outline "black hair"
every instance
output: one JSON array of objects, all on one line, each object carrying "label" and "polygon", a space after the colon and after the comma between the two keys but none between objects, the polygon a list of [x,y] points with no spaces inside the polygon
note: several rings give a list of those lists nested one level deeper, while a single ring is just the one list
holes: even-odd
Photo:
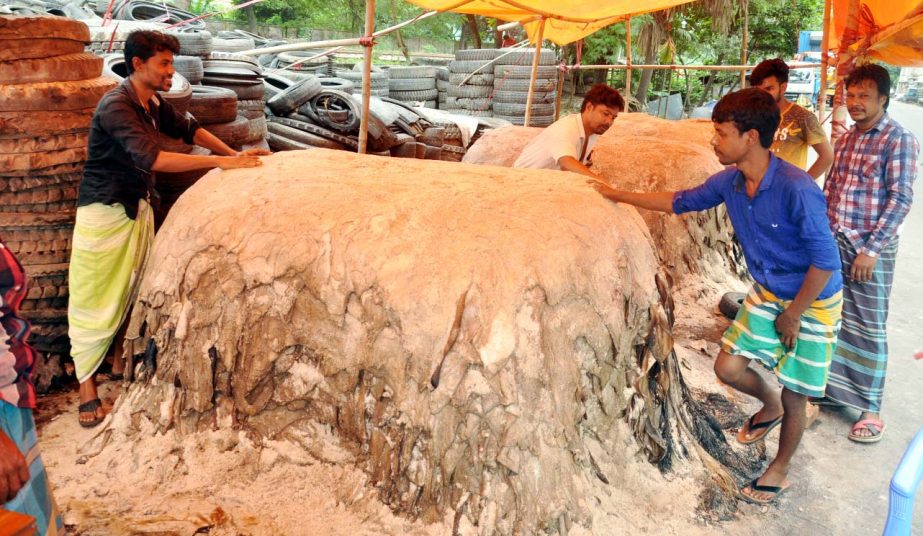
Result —
[{"label": "black hair", "polygon": [[757,130],[762,147],[767,149],[771,146],[780,121],[780,112],[776,102],[769,93],[758,88],[747,88],[725,95],[714,108],[712,115],[712,121],[718,123],[733,122],[741,134],[753,129]]},{"label": "black hair", "polygon": [[848,88],[867,80],[873,81],[877,87],[878,93],[886,97],[884,109],[887,110],[890,100],[890,90],[891,82],[889,72],[883,67],[876,64],[867,64],[854,68],[847,77],[845,81],[845,87]]},{"label": "black hair", "polygon": [[124,54],[126,69],[129,76],[133,73],[134,67],[132,62],[133,58],[138,57],[144,62],[159,52],[166,51],[171,51],[174,55],[179,53],[180,49],[179,43],[176,37],[157,31],[139,31],[131,32],[126,39],[124,50]]},{"label": "black hair", "polygon": [[789,78],[789,67],[782,59],[778,58],[764,60],[758,64],[752,71],[750,75],[750,82],[751,86],[759,86],[765,80],[770,77],[774,77],[780,85],[788,82]]},{"label": "black hair", "polygon": [[582,103],[580,111],[583,112],[590,103],[596,106],[600,104],[623,111],[625,110],[625,103],[623,98],[618,91],[603,83],[599,83],[592,86],[585,96]]}]

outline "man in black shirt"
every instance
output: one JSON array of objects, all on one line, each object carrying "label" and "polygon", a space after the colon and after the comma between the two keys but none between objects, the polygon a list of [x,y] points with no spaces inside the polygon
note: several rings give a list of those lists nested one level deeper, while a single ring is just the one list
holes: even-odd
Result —
[{"label": "man in black shirt", "polygon": [[[125,60],[129,76],[100,101],[91,124],[87,159],[80,187],[69,275],[70,302],[68,308],[69,332],[80,390],[80,424],[88,428],[102,421],[104,414],[97,394],[94,375],[125,319],[153,240],[153,217],[150,204],[156,201],[155,172],[179,172],[210,168],[230,169],[260,166],[259,156],[270,154],[260,149],[238,152],[198,125],[195,119],[179,113],[156,93],[170,89],[174,72],[173,57],[180,49],[174,37],[159,32],[137,31],[128,36],[125,47]],[[159,133],[210,149],[214,155],[200,156],[162,151],[158,141]],[[120,339],[116,344],[116,362],[120,359],[119,353]]]}]

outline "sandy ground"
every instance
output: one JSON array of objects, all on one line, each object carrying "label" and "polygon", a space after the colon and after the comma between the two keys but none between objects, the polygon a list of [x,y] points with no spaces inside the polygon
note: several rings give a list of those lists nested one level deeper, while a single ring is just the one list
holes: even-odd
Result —
[{"label": "sandy ground", "polygon": [[[77,451],[97,433],[77,426],[75,392],[42,398],[39,414],[42,451],[70,534],[95,535],[126,534],[213,534],[449,535],[454,531],[451,512],[441,523],[427,525],[397,516],[379,502],[365,475],[349,463],[350,455],[329,431],[320,429],[303,445],[273,444],[260,452],[245,434],[219,432],[178,443],[169,435],[152,435],[144,445],[129,452],[106,450],[100,457],[82,458]],[[696,481],[688,475],[668,475],[647,485],[662,486],[663,493],[627,505],[624,492],[600,498],[592,532],[598,534],[778,534],[847,535],[880,533],[887,513],[888,482],[907,444],[923,425],[923,414],[917,394],[923,379],[923,361],[914,361],[911,354],[923,348],[919,327],[922,316],[917,305],[923,298],[923,279],[917,267],[923,265],[923,209],[911,212],[902,239],[889,323],[892,358],[889,366],[884,417],[888,424],[885,439],[875,446],[852,443],[846,437],[855,412],[826,410],[806,434],[792,470],[793,485],[775,506],[763,507],[741,504],[728,520],[714,523],[715,517],[696,508]],[[711,305],[719,289],[703,283],[699,288],[689,286],[677,306],[677,348],[688,384],[701,392],[720,393],[737,404],[743,415],[755,411],[758,405],[718,384],[710,370],[720,334],[727,323]],[[923,139],[923,109],[893,102],[891,114]],[[779,431],[773,431],[766,443],[766,458],[772,458]],[[114,401],[119,387],[105,383],[102,394]],[[923,532],[923,508],[916,508],[914,528]],[[129,474],[133,477],[116,483],[107,474]],[[475,529],[461,522],[461,534],[475,534]],[[586,534],[578,528],[570,534]],[[640,482],[621,482],[627,487]]]}]

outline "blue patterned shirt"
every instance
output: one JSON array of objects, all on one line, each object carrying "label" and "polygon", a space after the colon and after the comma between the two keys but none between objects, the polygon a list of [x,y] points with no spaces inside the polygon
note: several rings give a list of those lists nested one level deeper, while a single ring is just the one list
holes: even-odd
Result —
[{"label": "blue patterned shirt", "polygon": [[900,226],[911,208],[913,193],[912,186],[917,174],[917,159],[920,148],[916,138],[885,113],[877,125],[864,132],[858,130],[855,125],[837,141],[833,166],[824,186],[828,207],[828,216],[833,232],[842,232],[858,252],[874,257],[898,234]]},{"label": "blue patterned shirt", "polygon": [[833,273],[818,298],[824,300],[842,289],[841,263],[838,248],[829,227],[823,193],[804,170],[771,155],[769,166],[753,198],[747,195],[744,175],[734,166],[712,176],[700,186],[673,194],[673,211],[677,214],[710,209],[724,202],[738,240],[742,247],[749,271],[754,280],[781,299],[790,300],[794,298],[802,286],[809,266]]}]

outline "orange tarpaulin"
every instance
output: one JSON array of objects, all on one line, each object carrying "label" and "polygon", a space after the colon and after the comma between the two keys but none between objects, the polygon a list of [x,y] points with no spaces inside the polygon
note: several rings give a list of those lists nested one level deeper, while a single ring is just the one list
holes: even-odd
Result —
[{"label": "orange tarpaulin", "polygon": [[[842,41],[851,43],[847,52],[852,57],[869,56],[881,61],[897,66],[912,67],[923,67],[923,0],[861,0],[857,2],[848,0],[833,0],[833,23],[830,38],[830,50],[838,50]],[[851,25],[849,20],[851,4],[855,4],[855,16],[859,19]],[[850,26],[855,26],[856,30],[854,43],[850,32]]]},{"label": "orange tarpaulin", "polygon": [[600,0],[596,1],[534,0],[474,0],[467,2],[460,0],[407,0],[425,9],[480,15],[510,22],[522,22],[533,42],[538,31],[537,17],[545,17],[544,38],[560,45],[571,43],[589,35],[600,29],[626,19],[630,16],[661,10],[688,3],[694,0]]}]

